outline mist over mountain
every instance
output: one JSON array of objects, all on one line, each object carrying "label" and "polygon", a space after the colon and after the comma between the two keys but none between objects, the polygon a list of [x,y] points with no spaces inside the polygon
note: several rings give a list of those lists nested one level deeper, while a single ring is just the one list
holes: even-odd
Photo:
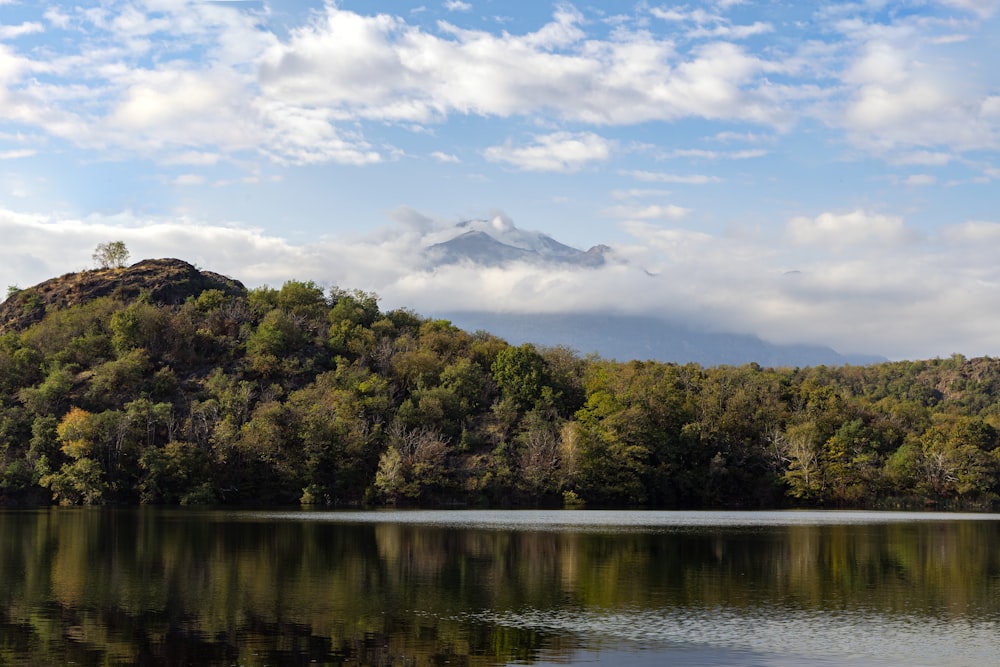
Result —
[{"label": "mist over mountain", "polygon": [[[435,313],[467,331],[484,330],[516,344],[529,342],[545,346],[565,345],[583,354],[595,353],[606,358],[622,360],[636,359],[683,363],[694,362],[707,366],[744,364],[754,362],[767,366],[860,365],[885,361],[884,357],[860,354],[844,355],[827,346],[800,344],[773,344],[749,333],[712,331],[689,323],[670,321],[653,316],[627,315],[593,312],[558,312],[526,313],[455,309]],[[607,265],[607,258],[612,252],[608,246],[598,245],[583,251],[564,244],[543,233],[519,229],[501,215],[489,220],[469,220],[453,227],[454,237],[427,246],[424,255],[436,266],[467,264],[496,268],[518,263],[564,265],[585,269],[596,269]]]},{"label": "mist over mountain", "polygon": [[458,264],[464,262],[494,267],[516,262],[565,264],[586,267],[597,267],[605,264],[605,256],[610,250],[609,246],[599,245],[583,251],[561,243],[546,234],[519,229],[508,220],[499,215],[489,220],[468,220],[455,225],[456,236],[445,241],[433,244],[426,248],[425,255],[436,265]]},{"label": "mist over mountain", "polygon": [[769,343],[754,335],[705,331],[651,317],[607,314],[531,314],[472,312],[448,312],[439,316],[468,331],[487,331],[514,344],[529,342],[543,346],[566,346],[582,354],[597,353],[600,357],[622,361],[634,359],[682,363],[694,362],[704,366],[739,365],[755,362],[763,366],[786,367],[864,365],[886,361],[883,356],[856,354],[842,354],[828,347],[815,345]]}]

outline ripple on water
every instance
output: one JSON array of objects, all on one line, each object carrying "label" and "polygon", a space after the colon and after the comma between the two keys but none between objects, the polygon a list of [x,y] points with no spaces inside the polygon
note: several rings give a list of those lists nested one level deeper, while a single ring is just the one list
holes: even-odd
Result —
[{"label": "ripple on water", "polygon": [[287,520],[347,523],[397,523],[462,528],[478,528],[504,530],[560,530],[641,531],[712,527],[721,528],[746,528],[779,526],[866,525],[896,523],[947,521],[1000,521],[1000,514],[924,512],[830,511],[646,511],[624,510],[360,510],[356,511],[310,511],[246,512],[224,513],[227,520],[235,517],[254,520]]},{"label": "ripple on water", "polygon": [[[826,613],[762,608],[748,612],[723,609],[676,609],[667,610],[617,611],[586,610],[572,611],[525,610],[501,613],[486,612],[472,615],[477,621],[550,633],[567,633],[586,638],[583,642],[593,661],[611,665],[597,653],[619,651],[622,646],[653,654],[684,652],[702,662],[684,660],[683,664],[836,665],[880,666],[899,665],[935,667],[980,667],[1000,664],[1000,646],[997,621],[955,621],[909,617],[889,617],[864,613]],[[746,661],[731,662],[734,655],[742,655]],[[626,658],[614,664],[639,664]]]}]

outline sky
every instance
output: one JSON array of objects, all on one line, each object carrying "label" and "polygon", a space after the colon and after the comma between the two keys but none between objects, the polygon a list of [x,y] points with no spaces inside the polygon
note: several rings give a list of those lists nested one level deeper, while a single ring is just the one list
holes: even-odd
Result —
[{"label": "sky", "polygon": [[[97,243],[123,239],[134,259],[176,257],[258,287],[294,279],[377,292],[382,308],[409,307],[425,315],[471,309],[510,312],[615,312],[650,315],[783,343],[810,343],[897,359],[1000,355],[1000,75],[994,42],[1000,35],[1000,0],[924,0],[837,2],[722,0],[683,3],[346,0],[110,0],[69,2],[0,0],[0,285],[25,287],[68,272],[91,268]],[[593,269],[516,264],[503,267],[430,266],[420,250],[453,234],[457,223],[474,219],[541,233],[583,250],[600,243],[611,247],[605,267]]]}]

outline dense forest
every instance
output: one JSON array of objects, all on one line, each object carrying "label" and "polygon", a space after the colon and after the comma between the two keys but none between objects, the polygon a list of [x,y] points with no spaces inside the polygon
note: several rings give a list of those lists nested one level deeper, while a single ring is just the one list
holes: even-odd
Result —
[{"label": "dense forest", "polygon": [[0,310],[0,503],[276,504],[553,505],[692,507],[992,507],[1000,495],[1000,359],[961,357],[860,366],[800,368],[716,367],[582,357],[570,349],[515,346],[485,332],[471,333],[402,308],[383,313],[374,294],[294,281],[252,289],[176,260],[148,260],[126,268],[105,268],[63,276],[29,289],[12,288]]}]

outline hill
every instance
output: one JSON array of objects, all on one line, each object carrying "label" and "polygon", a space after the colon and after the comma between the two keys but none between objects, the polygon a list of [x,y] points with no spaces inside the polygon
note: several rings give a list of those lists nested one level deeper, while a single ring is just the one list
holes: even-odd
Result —
[{"label": "hill", "polygon": [[20,330],[41,320],[47,312],[81,305],[101,297],[109,297],[125,301],[137,299],[142,295],[152,303],[163,305],[177,305],[209,289],[216,289],[227,295],[245,295],[246,289],[240,282],[215,273],[200,271],[190,264],[179,259],[148,259],[122,269],[106,268],[67,274],[61,277],[48,280],[29,289],[19,290],[0,305],[0,333],[10,330]]},{"label": "hill", "polygon": [[561,503],[671,507],[900,506],[990,507],[1000,494],[1000,360],[963,358],[836,367],[772,368],[585,359],[562,347],[516,346],[485,332],[470,334],[447,321],[423,318],[405,309],[382,312],[374,295],[296,281],[246,290],[239,282],[174,260],[147,260],[131,267],[69,274],[13,294],[0,308],[0,503],[362,504],[367,503],[530,505]]}]

